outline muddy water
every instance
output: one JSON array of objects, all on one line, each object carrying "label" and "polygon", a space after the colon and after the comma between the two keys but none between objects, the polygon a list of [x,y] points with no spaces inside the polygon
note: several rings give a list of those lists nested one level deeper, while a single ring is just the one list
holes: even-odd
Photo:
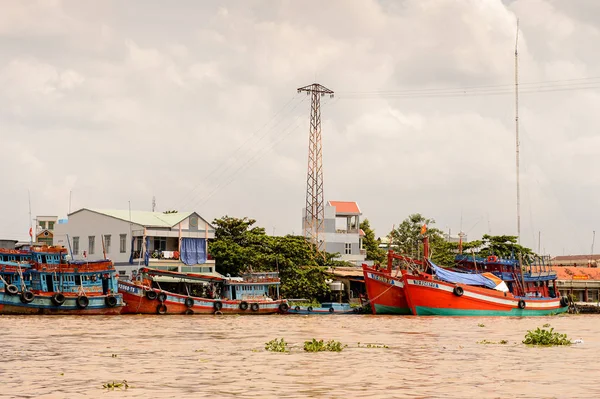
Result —
[{"label": "muddy water", "polygon": [[[526,318],[432,318],[357,316],[274,316],[216,316],[16,317],[0,316],[0,330],[2,334],[0,362],[0,397],[71,398],[117,397],[122,398],[374,398],[424,397],[462,398],[600,398],[600,316],[587,315]],[[557,330],[585,342],[570,347],[532,348],[520,344],[526,331],[549,322]],[[313,338],[337,339],[349,346],[340,353],[304,353],[301,342]],[[289,354],[264,352],[264,342],[282,336],[293,345]],[[106,392],[101,385],[111,380],[127,380],[131,387],[125,391]],[[509,340],[507,345],[486,345],[476,343],[485,339],[490,341]],[[384,344],[390,348],[364,348],[357,345],[369,343]]]}]

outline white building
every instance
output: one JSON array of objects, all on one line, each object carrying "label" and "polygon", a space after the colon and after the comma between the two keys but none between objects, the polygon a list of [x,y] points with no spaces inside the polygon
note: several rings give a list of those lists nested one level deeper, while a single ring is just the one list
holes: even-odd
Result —
[{"label": "white building", "polygon": [[105,258],[111,259],[120,275],[132,276],[132,272],[145,265],[152,268],[163,270],[209,274],[215,273],[213,260],[209,259],[207,243],[215,234],[214,227],[195,212],[181,212],[171,213],[119,210],[101,210],[84,208],[69,214],[66,224],[62,221],[54,226],[54,245],[61,245],[67,248],[74,259],[82,259],[97,260]]},{"label": "white building", "polygon": [[[360,217],[362,214],[358,205],[356,202],[340,201],[328,201],[324,209],[324,231],[325,251],[329,253],[339,253],[340,255],[337,259],[347,261],[359,265],[365,261],[367,251],[363,249],[362,240],[364,233],[360,228]],[[306,209],[303,209],[303,224],[305,235],[308,223],[306,219]]]}]

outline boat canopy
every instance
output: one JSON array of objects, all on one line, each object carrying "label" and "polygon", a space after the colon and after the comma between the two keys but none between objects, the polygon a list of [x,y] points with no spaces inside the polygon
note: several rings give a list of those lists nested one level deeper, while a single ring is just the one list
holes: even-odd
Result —
[{"label": "boat canopy", "polygon": [[428,261],[438,279],[451,283],[457,283],[476,286],[483,286],[505,292],[507,292],[508,288],[504,282],[499,278],[490,273],[464,273],[447,270],[434,264],[431,260]]}]

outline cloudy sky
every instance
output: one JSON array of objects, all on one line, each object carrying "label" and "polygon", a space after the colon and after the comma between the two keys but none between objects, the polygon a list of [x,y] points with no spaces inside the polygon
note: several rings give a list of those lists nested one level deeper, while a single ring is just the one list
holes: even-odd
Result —
[{"label": "cloudy sky", "polygon": [[271,234],[300,233],[306,186],[309,99],[295,89],[316,81],[335,91],[334,99],[322,99],[325,199],[357,201],[379,237],[416,211],[435,219],[437,227],[456,233],[462,228],[472,240],[484,234],[516,234],[516,193],[514,105],[514,51],[517,17],[519,21],[521,172],[521,243],[537,249],[540,231],[542,250],[553,255],[590,253],[593,230],[599,228],[600,162],[599,112],[600,76],[600,5],[597,1],[503,0],[327,1],[51,1],[0,0],[0,139],[4,179],[0,212],[0,237],[28,239],[28,190],[34,215],[67,215],[72,191],[71,211],[85,208],[131,209],[150,210],[155,196],[157,209],[195,210],[209,220],[225,215],[254,217]]}]

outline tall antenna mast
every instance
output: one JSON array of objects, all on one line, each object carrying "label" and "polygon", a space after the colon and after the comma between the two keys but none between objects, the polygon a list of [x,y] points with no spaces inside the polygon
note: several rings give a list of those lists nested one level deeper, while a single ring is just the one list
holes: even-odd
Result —
[{"label": "tall antenna mast", "polygon": [[28,190],[28,194],[29,212],[29,221],[30,227],[29,231],[30,237],[30,244],[33,244],[33,235],[32,224],[32,220],[31,203],[30,190]]},{"label": "tall antenna mast", "polygon": [[305,214],[303,222],[304,235],[320,255],[324,256],[324,205],[323,169],[322,158],[321,117],[320,102],[320,98],[326,94],[333,98],[334,91],[314,82],[313,84],[303,87],[297,89],[298,93],[305,92],[312,97],[311,106],[309,140],[308,163],[307,184]]},{"label": "tall antenna mast", "polygon": [[516,142],[516,176],[517,188],[516,192],[517,196],[517,237],[519,245],[521,233],[520,226],[520,184],[519,155],[519,148],[520,144],[519,139],[519,115],[518,88],[519,84],[518,75],[518,41],[519,25],[519,21],[517,18],[517,28],[515,46],[515,120]]},{"label": "tall antenna mast", "polygon": [[156,211],[155,210],[156,204],[156,200],[154,195],[152,198],[152,212]]}]

